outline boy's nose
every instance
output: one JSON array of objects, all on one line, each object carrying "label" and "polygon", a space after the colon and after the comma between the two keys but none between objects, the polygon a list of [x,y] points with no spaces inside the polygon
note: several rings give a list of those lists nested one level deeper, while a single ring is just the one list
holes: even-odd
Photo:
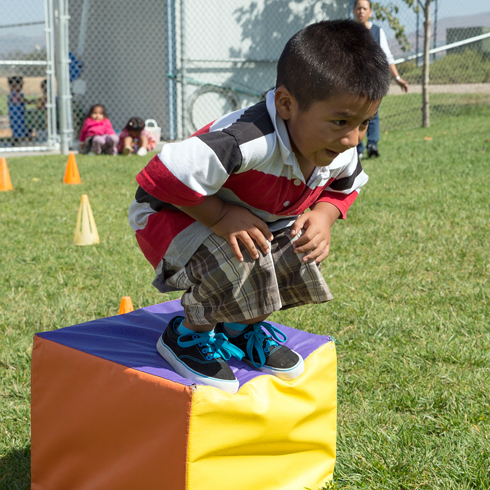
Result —
[{"label": "boy's nose", "polygon": [[352,148],[358,145],[359,143],[359,128],[354,128],[343,136],[340,141],[340,143],[348,149]]}]

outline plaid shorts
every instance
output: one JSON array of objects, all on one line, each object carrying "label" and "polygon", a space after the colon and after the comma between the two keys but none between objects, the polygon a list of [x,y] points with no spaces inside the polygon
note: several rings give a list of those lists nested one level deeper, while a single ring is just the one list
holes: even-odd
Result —
[{"label": "plaid shorts", "polygon": [[200,325],[212,324],[225,321],[238,323],[278,311],[306,304],[316,304],[329,301],[334,298],[320,271],[321,264],[317,264],[313,261],[305,263],[301,260],[304,254],[296,254],[293,250],[293,243],[301,234],[294,237],[290,236],[291,227],[275,232],[269,254],[265,255],[258,248],[259,258],[253,261],[244,246],[239,244],[245,261],[239,263],[226,240],[214,234],[205,239],[200,247],[185,266],[179,270],[164,269],[167,285],[180,290],[186,290],[181,299],[187,320],[193,324]]}]

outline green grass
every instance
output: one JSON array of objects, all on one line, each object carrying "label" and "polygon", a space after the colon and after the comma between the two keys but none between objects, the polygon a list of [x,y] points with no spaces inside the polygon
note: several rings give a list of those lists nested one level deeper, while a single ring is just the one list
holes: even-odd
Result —
[{"label": "green grass", "polygon": [[[410,93],[401,95],[389,95],[384,98],[380,107],[380,122],[382,131],[406,128],[419,128],[422,124],[422,94]],[[448,116],[454,116],[474,114],[474,113],[481,114],[481,110],[490,109],[490,94],[469,94],[431,93],[429,97],[430,115],[431,124],[441,121],[444,122]]]},{"label": "green grass", "polygon": [[[272,315],[275,321],[317,333],[334,335],[338,343],[338,453],[334,489],[489,489],[490,485],[490,300],[489,296],[490,256],[487,245],[490,219],[490,150],[488,117],[484,111],[436,122],[432,128],[389,132],[380,143],[381,158],[363,163],[370,180],[344,222],[334,225],[331,252],[322,269],[336,300],[325,305],[303,307]],[[136,188],[134,176],[145,163],[141,158],[77,157],[83,185],[62,185],[66,156],[12,157],[8,162],[15,191],[0,193],[0,233],[1,263],[0,286],[0,489],[29,489],[29,369],[33,333],[116,314],[121,297],[130,294],[136,308],[175,298],[177,294],[160,296],[151,286],[152,270],[142,257],[127,223],[127,209]],[[71,243],[81,194],[87,192],[102,241],[98,246],[76,247]]]}]

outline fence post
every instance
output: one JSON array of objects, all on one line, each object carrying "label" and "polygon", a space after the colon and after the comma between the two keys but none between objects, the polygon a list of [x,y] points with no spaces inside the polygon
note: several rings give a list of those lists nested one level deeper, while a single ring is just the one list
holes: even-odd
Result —
[{"label": "fence post", "polygon": [[53,0],[45,0],[45,15],[46,53],[47,66],[46,70],[47,90],[47,101],[46,105],[47,119],[47,125],[48,135],[47,140],[48,146],[59,151],[59,139],[57,135],[56,93],[55,80],[55,31],[54,9]]},{"label": "fence post", "polygon": [[71,98],[69,72],[69,64],[70,62],[68,50],[68,24],[69,20],[67,0],[57,0],[58,12],[57,46],[58,62],[57,70],[58,74],[58,97],[60,122],[61,152],[68,155],[73,133],[73,123],[71,107]]},{"label": "fence post", "polygon": [[181,91],[182,89],[181,97],[182,115],[181,113],[182,123],[182,137],[184,140],[187,136],[187,102],[186,97],[187,89],[187,76],[186,53],[186,38],[185,40],[186,33],[185,24],[186,20],[185,11],[185,0],[181,0],[181,69]]},{"label": "fence post", "polygon": [[[173,77],[175,77],[177,73],[176,64],[176,56],[175,44],[176,40],[175,33],[175,4],[174,0],[167,0],[167,51],[169,74]],[[169,122],[169,140],[176,140],[177,113],[176,108],[176,86],[177,82],[175,78],[169,78],[168,81],[169,85],[168,94]]]}]

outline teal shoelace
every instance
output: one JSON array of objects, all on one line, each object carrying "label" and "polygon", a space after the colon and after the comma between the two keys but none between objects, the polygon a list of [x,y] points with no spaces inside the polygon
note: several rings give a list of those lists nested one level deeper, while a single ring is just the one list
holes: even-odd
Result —
[{"label": "teal shoelace", "polygon": [[229,343],[228,339],[225,335],[220,333],[218,334],[206,332],[192,334],[192,340],[180,340],[189,335],[180,335],[177,340],[178,345],[185,348],[197,345],[201,348],[201,352],[205,355],[207,360],[217,359],[221,357],[227,362],[231,357],[235,357],[240,360],[245,356],[244,352],[239,348]]},{"label": "teal shoelace", "polygon": [[[260,322],[253,325],[253,329],[244,335],[245,339],[248,339],[246,349],[248,357],[255,368],[259,369],[266,363],[266,355],[270,352],[271,348],[279,345],[278,342],[283,342],[287,341],[287,337],[281,330],[266,322]],[[251,325],[247,325],[232,323],[227,323],[226,326],[232,330],[243,331]],[[259,357],[259,363],[255,362],[253,355],[255,349]]]}]

